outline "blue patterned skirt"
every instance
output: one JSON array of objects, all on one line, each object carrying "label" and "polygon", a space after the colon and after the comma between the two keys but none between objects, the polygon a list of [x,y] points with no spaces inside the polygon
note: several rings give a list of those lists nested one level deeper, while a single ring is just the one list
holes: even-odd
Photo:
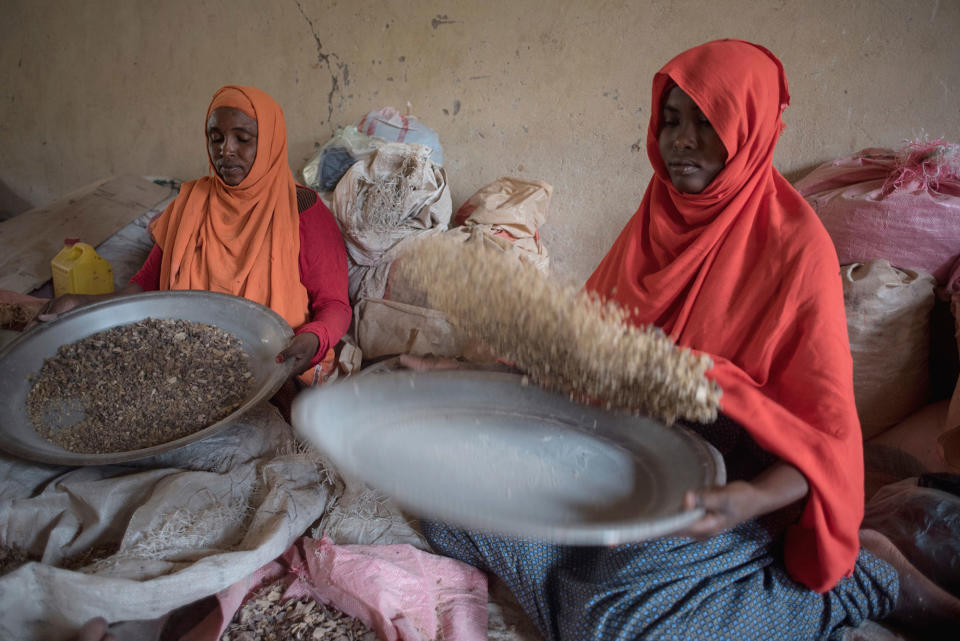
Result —
[{"label": "blue patterned skirt", "polygon": [[686,538],[670,537],[614,547],[564,546],[457,530],[437,523],[423,522],[423,530],[434,550],[494,574],[506,583],[546,639],[553,641],[652,639],[728,639],[733,640],[828,639],[844,626],[857,626],[865,619],[881,619],[893,608],[898,592],[898,577],[891,565],[862,549],[852,574],[822,595],[788,578],[770,528],[756,519],[702,542]]},{"label": "blue patterned skirt", "polygon": [[[861,549],[852,574],[822,595],[790,579],[783,564],[782,535],[788,523],[797,520],[799,505],[748,521],[703,542],[681,537],[665,537],[645,542],[612,547],[566,546],[455,529],[439,523],[422,522],[423,531],[434,550],[492,573],[504,581],[548,641],[606,641],[634,639],[800,640],[838,638],[844,626],[856,627],[865,619],[881,619],[893,609],[900,588],[897,573],[887,562]],[[696,429],[723,453],[733,478],[751,478],[773,459],[757,447],[739,426],[723,418],[716,423]]]}]

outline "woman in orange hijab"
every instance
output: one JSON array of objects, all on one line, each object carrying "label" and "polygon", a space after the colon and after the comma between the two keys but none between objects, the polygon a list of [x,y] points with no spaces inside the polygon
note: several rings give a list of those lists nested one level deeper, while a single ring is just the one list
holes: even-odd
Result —
[{"label": "woman in orange hijab", "polygon": [[903,619],[930,614],[930,625],[946,629],[960,617],[958,601],[922,577],[881,534],[865,531],[862,550],[859,529],[864,507],[862,442],[853,396],[852,369],[836,252],[813,211],[772,165],[773,150],[783,126],[780,116],[790,99],[780,60],[760,45],[724,39],[696,47],[672,59],[654,78],[647,148],[655,172],[639,208],[585,287],[634,311],[633,322],[661,327],[681,345],[710,354],[715,364],[711,374],[723,389],[722,416],[712,425],[691,425],[724,454],[729,482],[723,487],[686,495],[685,508],[703,508],[706,514],[681,535],[611,548],[566,547],[455,530],[433,522],[424,526],[433,548],[499,575],[509,586],[547,639],[824,639],[867,618],[879,619],[894,611]]},{"label": "woman in orange hijab", "polygon": [[293,340],[278,356],[279,361],[293,360],[298,374],[322,362],[332,363],[332,348],[347,330],[351,316],[347,295],[347,264],[345,247],[335,220],[314,191],[296,184],[289,167],[284,115],[279,105],[265,92],[251,87],[225,86],[216,92],[207,110],[204,129],[211,175],[183,184],[179,195],[150,226],[156,243],[143,266],[126,287],[114,294],[94,296],[66,295],[53,300],[41,313],[40,320],[49,320],[73,307],[109,297],[159,289],[210,290],[248,298],[275,310],[296,330]]}]

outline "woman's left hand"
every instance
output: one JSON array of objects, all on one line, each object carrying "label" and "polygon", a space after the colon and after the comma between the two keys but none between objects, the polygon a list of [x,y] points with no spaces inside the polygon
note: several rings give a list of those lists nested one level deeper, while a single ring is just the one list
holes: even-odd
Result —
[{"label": "woman's left hand", "polygon": [[292,360],[294,373],[299,374],[308,369],[310,364],[317,352],[319,345],[319,339],[315,334],[306,331],[295,336],[286,348],[277,355],[277,363],[284,363]]},{"label": "woman's left hand", "polygon": [[683,506],[685,510],[700,508],[706,510],[704,515],[678,535],[703,539],[732,528],[742,522],[757,516],[769,513],[800,500],[806,496],[809,489],[807,481],[798,468],[780,459],[751,481],[733,481],[725,486],[697,492],[689,491],[684,495]]},{"label": "woman's left hand", "polygon": [[683,510],[702,508],[706,511],[703,516],[677,535],[687,536],[702,540],[734,527],[740,523],[756,516],[755,508],[758,503],[756,490],[749,482],[735,481],[725,486],[697,492],[687,491],[683,500]]}]

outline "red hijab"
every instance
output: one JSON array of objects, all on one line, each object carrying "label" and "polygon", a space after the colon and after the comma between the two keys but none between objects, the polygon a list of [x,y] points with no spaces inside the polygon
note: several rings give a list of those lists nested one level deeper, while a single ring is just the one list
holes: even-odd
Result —
[{"label": "red hijab", "polygon": [[217,291],[247,298],[269,307],[285,318],[294,329],[308,320],[308,294],[300,279],[299,266],[300,239],[296,187],[288,162],[285,122],[281,108],[267,93],[251,87],[225,86],[214,95],[204,120],[204,136],[209,115],[218,107],[233,107],[258,121],[257,153],[249,173],[238,186],[227,185],[210,164],[211,175],[184,184],[178,196],[151,225],[152,234],[162,251],[160,288]]},{"label": "red hijab", "polygon": [[[708,374],[722,387],[721,411],[747,429],[760,446],[801,469],[811,487],[801,519],[787,530],[785,555],[788,572],[796,580],[821,593],[831,588],[840,578],[851,573],[859,548],[858,532],[864,509],[862,441],[853,396],[852,369],[837,255],[831,241],[812,209],[772,165],[773,150],[783,126],[780,116],[790,99],[780,60],[763,47],[739,40],[718,40],[677,55],[654,77],[647,149],[655,173],[637,210],[585,287],[634,310],[633,321],[661,327],[680,344],[709,354],[716,364]],[[664,96],[674,84],[688,94],[710,121],[729,154],[725,167],[700,194],[681,193],[673,187],[657,145]]]}]

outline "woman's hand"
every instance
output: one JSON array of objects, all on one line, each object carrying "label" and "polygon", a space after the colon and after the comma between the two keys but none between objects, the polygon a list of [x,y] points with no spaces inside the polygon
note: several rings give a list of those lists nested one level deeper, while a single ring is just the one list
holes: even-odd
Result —
[{"label": "woman's hand", "polygon": [[292,365],[295,374],[299,374],[308,369],[311,362],[316,354],[319,347],[319,339],[316,334],[306,331],[295,336],[286,348],[278,354],[277,359],[278,364],[292,361]]},{"label": "woman's hand", "polygon": [[90,303],[94,297],[90,295],[80,294],[64,294],[49,301],[42,307],[33,321],[27,325],[26,330],[39,322],[48,322],[56,319],[61,314],[76,308]]},{"label": "woman's hand", "polygon": [[55,320],[59,315],[78,307],[100,301],[127,295],[143,292],[143,288],[135,283],[130,283],[123,288],[109,294],[65,294],[50,300],[41,308],[36,317],[25,326],[25,332],[40,322],[47,322]]},{"label": "woman's hand", "polygon": [[734,527],[738,524],[756,516],[755,508],[759,500],[756,494],[756,489],[749,482],[735,481],[725,486],[698,492],[687,491],[683,499],[683,510],[703,508],[706,514],[678,534],[702,540]]},{"label": "woman's hand", "polygon": [[101,617],[97,617],[86,622],[78,632],[75,641],[117,641],[113,635],[108,633],[108,625],[105,619]]},{"label": "woman's hand", "polygon": [[780,460],[750,482],[734,481],[723,487],[696,492],[688,491],[683,498],[683,509],[704,508],[705,515],[677,535],[703,539],[718,534],[754,517],[769,513],[795,502],[805,497],[809,489],[806,478],[795,466]]}]

